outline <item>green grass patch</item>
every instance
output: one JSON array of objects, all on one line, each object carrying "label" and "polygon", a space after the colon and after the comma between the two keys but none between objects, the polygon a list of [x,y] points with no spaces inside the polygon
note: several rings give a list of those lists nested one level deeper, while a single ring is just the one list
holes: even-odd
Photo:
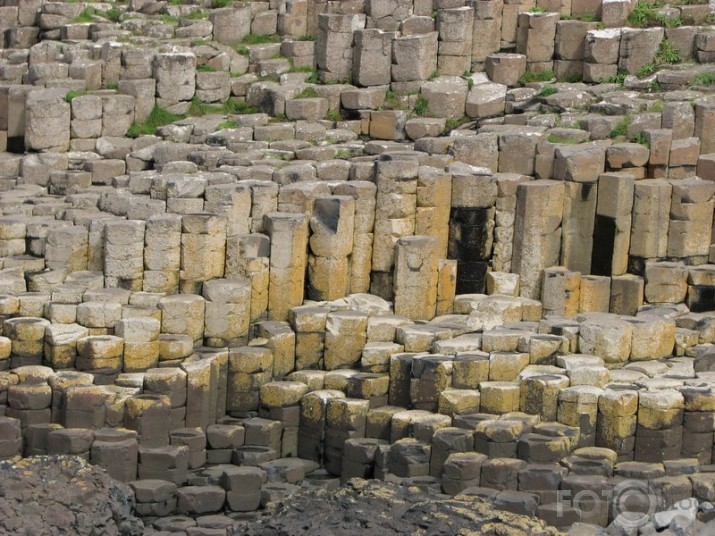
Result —
[{"label": "green grass patch", "polygon": [[471,91],[474,85],[474,81],[472,77],[472,73],[468,70],[463,73],[462,77],[467,81],[468,91]]},{"label": "green grass patch", "polygon": [[221,106],[223,110],[226,114],[233,114],[237,115],[244,114],[253,114],[258,113],[261,111],[257,108],[249,105],[244,101],[233,98],[229,98],[228,101]]},{"label": "green grass patch", "polygon": [[398,96],[396,92],[392,90],[388,90],[385,95],[385,99],[383,105],[384,108],[389,109],[394,109],[399,107],[399,100]]},{"label": "green grass patch", "polygon": [[519,80],[522,85],[529,83],[538,82],[546,82],[554,79],[554,75],[553,71],[547,71],[539,73],[529,71],[525,71],[522,75]]},{"label": "green grass patch", "polygon": [[326,115],[326,119],[327,119],[334,122],[342,121],[345,119],[340,111],[341,110],[337,110],[333,109],[335,110],[329,110],[327,114]]},{"label": "green grass patch", "polygon": [[299,41],[313,41],[315,40],[314,36],[307,34],[299,36],[296,40]]},{"label": "green grass patch", "polygon": [[567,83],[578,83],[582,81],[582,77],[581,74],[573,73],[575,74],[570,74],[563,77],[559,80],[559,81]]},{"label": "green grass patch", "polygon": [[199,72],[216,72],[216,69],[208,65],[200,65],[195,69]]},{"label": "green grass patch", "polygon": [[117,23],[121,21],[122,13],[120,9],[114,6],[105,12],[98,12],[99,15],[104,17],[108,19],[113,22]]},{"label": "green grass patch", "polygon": [[182,15],[181,18],[187,20],[202,20],[206,18],[207,18],[208,14],[202,10],[199,9],[191,12],[185,15]]},{"label": "green grass patch", "polygon": [[534,6],[528,10],[529,13],[538,14],[546,13],[548,11],[543,8],[538,6]]},{"label": "green grass patch", "polygon": [[624,116],[614,128],[610,133],[609,136],[611,139],[615,139],[619,137],[626,137],[629,127],[632,122],[632,118],[629,116]]},{"label": "green grass patch", "polygon": [[445,127],[445,132],[449,132],[456,129],[472,120],[467,116],[463,116],[462,118],[455,119],[453,118],[447,119]]},{"label": "green grass patch", "polygon": [[82,96],[87,94],[87,91],[83,90],[71,90],[66,94],[64,98],[65,102],[70,103],[77,97]]},{"label": "green grass patch", "polygon": [[573,138],[566,136],[559,136],[552,133],[547,136],[547,142],[555,144],[579,144],[580,142]]},{"label": "green grass patch", "polygon": [[145,122],[134,122],[132,124],[127,132],[127,136],[133,138],[144,135],[153,135],[157,128],[174,122],[183,118],[182,117],[174,114],[165,109],[159,107],[155,107]]},{"label": "green grass patch", "polygon": [[312,71],[312,73],[306,80],[307,83],[320,84],[321,82],[318,71]]},{"label": "green grass patch", "polygon": [[228,120],[226,121],[222,122],[217,125],[217,130],[238,128],[238,124],[236,121]]},{"label": "green grass patch", "polygon": [[656,3],[652,3],[647,1],[640,1],[629,15],[627,21],[630,26],[640,28],[660,26],[669,28],[682,26],[683,22],[681,17],[668,17],[656,11],[660,5]]},{"label": "green grass patch", "polygon": [[272,43],[277,43],[281,42],[281,37],[277,35],[259,35],[250,33],[244,37],[244,38],[241,42],[246,45],[252,45]]},{"label": "green grass patch", "polygon": [[189,108],[186,115],[192,117],[198,117],[213,114],[251,114],[260,112],[257,108],[249,106],[244,101],[240,101],[236,99],[230,99],[222,104],[203,103],[196,97],[194,97]]},{"label": "green grass patch", "polygon": [[547,85],[540,91],[539,96],[542,97],[547,97],[555,94],[559,92],[558,88],[552,85]]},{"label": "green grass patch", "polygon": [[74,20],[75,23],[90,23],[95,22],[96,18],[96,13],[94,8],[88,6],[83,9],[80,13]]},{"label": "green grass patch", "polygon": [[106,84],[106,89],[113,90],[117,91],[119,87],[119,83],[117,82],[112,82],[108,84]]},{"label": "green grass patch", "polygon": [[619,71],[618,73],[610,77],[603,79],[599,80],[599,83],[612,83],[621,85],[624,85],[625,79],[627,75],[624,71]]},{"label": "green grass patch", "polygon": [[664,38],[659,45],[659,47],[654,59],[658,64],[673,64],[681,62],[681,58],[675,46],[666,38]]},{"label": "green grass patch", "polygon": [[216,9],[230,6],[234,1],[235,0],[212,0],[212,7]]},{"label": "green grass patch", "polygon": [[706,86],[715,85],[715,72],[703,72],[696,75],[690,85],[693,86]]},{"label": "green grass patch", "polygon": [[636,71],[635,75],[640,78],[646,77],[653,74],[658,71],[658,66],[654,63],[649,63],[642,66]]},{"label": "green grass patch", "polygon": [[586,14],[578,18],[579,21],[588,23],[593,22],[599,22],[599,20],[597,16],[593,14]]},{"label": "green grass patch", "polygon": [[634,135],[631,141],[635,143],[638,143],[645,146],[645,147],[650,148],[650,142],[646,136],[643,132],[638,132],[638,133]]},{"label": "green grass patch", "polygon": [[425,117],[428,113],[429,103],[427,99],[424,95],[419,95],[416,100],[413,108],[413,112],[416,116],[421,117]]},{"label": "green grass patch", "polygon": [[320,96],[316,90],[314,88],[310,87],[306,87],[294,98],[315,98]]},{"label": "green grass patch", "polygon": [[657,80],[652,80],[648,85],[648,91],[652,93],[657,93],[662,91],[663,90],[661,85],[660,84]]}]

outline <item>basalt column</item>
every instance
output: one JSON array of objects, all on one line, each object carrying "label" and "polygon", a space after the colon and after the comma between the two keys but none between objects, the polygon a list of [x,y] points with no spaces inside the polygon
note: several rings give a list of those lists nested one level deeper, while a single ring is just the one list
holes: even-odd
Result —
[{"label": "basalt column", "polygon": [[591,268],[591,273],[596,275],[617,276],[626,273],[631,233],[633,199],[634,191],[634,177],[626,173],[609,173],[600,175],[598,182],[598,198],[594,228],[594,235]]},{"label": "basalt column", "polygon": [[419,171],[417,189],[416,225],[415,235],[431,236],[437,239],[437,254],[440,259],[447,257],[449,235],[448,231],[449,227],[451,192],[451,174],[440,169],[426,166],[420,166]]},{"label": "basalt column", "polygon": [[376,163],[377,191],[371,281],[371,293],[376,294],[385,299],[392,299],[392,275],[395,253],[395,244],[399,238],[414,235],[417,198],[417,181],[419,165],[415,156],[398,153],[384,153]]},{"label": "basalt column", "polygon": [[308,277],[309,281],[308,292],[310,298],[318,301],[325,300],[334,300],[345,296],[350,290],[349,275],[349,256],[353,248],[355,201],[351,196],[333,196],[315,200],[310,225],[312,232],[309,242],[310,246],[310,254],[308,258]]},{"label": "basalt column", "polygon": [[416,236],[402,238],[397,242],[394,279],[395,313],[413,320],[430,320],[434,317],[436,308],[439,260],[437,254],[437,239],[433,237]]},{"label": "basalt column", "polygon": [[712,228],[715,186],[711,181],[701,180],[695,177],[672,182],[673,187],[671,203],[667,253],[668,257],[675,257],[683,259],[687,264],[695,265],[706,264],[708,257]]},{"label": "basalt column", "polygon": [[520,275],[520,291],[522,296],[533,299],[540,298],[544,268],[558,264],[561,240],[561,225],[563,209],[564,191],[564,183],[548,180],[538,180],[518,185],[514,249],[512,267],[512,271]]},{"label": "basalt column", "polygon": [[146,222],[146,229],[144,237],[144,266],[143,291],[150,292],[174,293],[178,291],[181,260],[181,216],[174,214],[161,214],[150,217]]},{"label": "basalt column", "polygon": [[332,192],[336,195],[351,196],[355,201],[353,235],[352,239],[353,247],[350,256],[350,293],[368,293],[370,286],[370,276],[373,247],[373,231],[375,220],[376,192],[377,188],[374,183],[366,181],[348,181],[337,185]]},{"label": "basalt column", "polygon": [[665,258],[667,253],[668,239],[669,213],[672,191],[672,186],[665,179],[648,179],[635,182],[632,218],[630,248],[628,262],[629,273],[644,274],[646,262]]},{"label": "basalt column", "polygon": [[271,239],[268,314],[269,318],[275,320],[287,320],[290,308],[301,305],[303,300],[307,254],[308,232],[308,217],[303,214],[270,213],[266,215],[264,224]]},{"label": "basalt column", "polygon": [[470,293],[483,293],[485,289],[485,281],[488,263],[492,252],[497,185],[494,177],[487,169],[463,165],[449,166],[452,174],[451,211],[449,229],[448,258],[457,260],[457,277],[456,290],[457,294]]}]

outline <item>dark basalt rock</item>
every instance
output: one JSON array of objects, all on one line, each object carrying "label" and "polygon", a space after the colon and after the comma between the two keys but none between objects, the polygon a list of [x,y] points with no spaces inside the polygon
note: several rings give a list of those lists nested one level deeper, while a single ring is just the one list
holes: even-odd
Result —
[{"label": "dark basalt rock", "polygon": [[114,480],[102,469],[74,456],[41,456],[0,462],[0,534],[31,534],[37,536],[51,534],[135,536],[144,532],[143,523],[132,515],[134,504],[134,495],[129,486]]},{"label": "dark basalt rock", "polygon": [[256,521],[237,523],[228,534],[252,536],[283,536],[305,534],[325,536],[384,535],[501,535],[557,535],[558,531],[533,518],[496,510],[486,502],[476,497],[462,496],[455,498],[425,493],[414,487],[407,487],[385,482],[352,479],[341,489],[334,491],[319,489],[309,489],[296,493],[263,512]]}]

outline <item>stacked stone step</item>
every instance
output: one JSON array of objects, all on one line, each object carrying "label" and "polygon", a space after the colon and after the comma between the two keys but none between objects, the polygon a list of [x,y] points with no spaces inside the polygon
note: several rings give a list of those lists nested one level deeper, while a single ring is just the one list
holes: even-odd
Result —
[{"label": "stacked stone step", "polygon": [[253,347],[240,347],[231,349],[229,354],[227,411],[231,414],[241,415],[240,414],[258,410],[259,404],[259,395],[260,387],[272,379],[273,357],[269,348]]},{"label": "stacked stone step", "polygon": [[331,398],[327,400],[325,423],[325,458],[324,465],[327,471],[337,476],[342,473],[342,465],[344,444],[347,439],[357,439],[365,437],[366,423],[369,402],[364,400],[345,398]]},{"label": "stacked stone step", "polygon": [[325,458],[326,447],[327,415],[328,405],[333,398],[345,398],[345,393],[338,390],[325,389],[313,391],[303,396],[300,403],[300,417],[298,435],[298,456],[302,458],[312,460],[322,464]]},{"label": "stacked stone step", "polygon": [[226,279],[248,279],[251,283],[250,320],[253,322],[266,317],[268,305],[269,271],[270,241],[267,236],[260,234],[241,234],[233,236],[228,235],[226,249],[226,263],[224,273]]},{"label": "stacked stone step", "polygon": [[685,458],[697,458],[698,463],[706,465],[712,461],[713,442],[710,440],[714,430],[710,424],[709,417],[712,412],[712,391],[708,388],[685,388],[679,389],[684,399],[683,427],[682,438],[682,451],[681,456]]},{"label": "stacked stone step", "polygon": [[0,456],[3,460],[11,458],[21,454],[23,450],[23,437],[21,429],[21,424],[20,420],[11,417],[3,416],[0,419],[0,425],[2,432],[2,440],[0,440]]},{"label": "stacked stone step", "polygon": [[297,370],[317,368],[323,368],[323,357],[327,316],[330,311],[328,307],[301,306],[290,309],[290,321],[291,329],[295,332],[295,366]]},{"label": "stacked stone step", "polygon": [[181,241],[181,217],[174,214],[161,214],[152,216],[146,220],[144,238],[144,274],[142,290],[149,292],[161,292],[172,293],[178,290],[179,280]]},{"label": "stacked stone step", "polygon": [[351,478],[372,478],[374,475],[376,458],[379,446],[388,444],[384,440],[368,438],[361,438],[359,439],[349,439],[345,441],[344,445],[341,478],[341,482],[346,482]]},{"label": "stacked stone step", "polygon": [[50,423],[51,417],[52,389],[47,381],[51,375],[51,369],[39,366],[26,366],[15,369],[18,382],[7,386],[7,407],[5,415],[19,421],[23,429],[32,424]]},{"label": "stacked stone step", "polygon": [[224,273],[226,244],[226,220],[219,216],[208,214],[189,214],[182,217],[181,257],[180,288],[187,293],[198,293],[201,283],[212,279],[221,278]]},{"label": "stacked stone step", "polygon": [[66,429],[61,428],[50,432],[47,436],[47,450],[48,454],[77,456],[85,460],[89,461],[90,453],[94,439],[94,431],[80,428]]},{"label": "stacked stone step", "polygon": [[335,196],[315,199],[310,225],[312,231],[309,242],[311,253],[308,258],[308,297],[317,301],[332,300],[343,297],[348,294],[351,287],[349,255],[353,248],[355,212],[355,200],[348,196]]},{"label": "stacked stone step", "polygon": [[245,428],[239,424],[227,421],[208,426],[206,432],[206,445],[209,449],[206,453],[206,461],[210,464],[230,463],[233,458],[235,449],[243,447],[245,443]]},{"label": "stacked stone step", "polygon": [[694,177],[686,180],[673,183],[673,191],[669,222],[667,256],[672,257],[682,258],[689,264],[703,264],[707,261],[705,244],[709,243],[712,226],[710,225],[713,202],[712,198],[714,191],[710,182],[699,180]]},{"label": "stacked stone step", "polygon": [[355,201],[352,244],[353,245],[349,260],[350,264],[350,293],[361,293],[369,291],[373,240],[373,228],[375,220],[375,198],[377,189],[374,183],[366,181],[350,181],[338,184],[333,190],[334,195],[351,196]]},{"label": "stacked stone step", "polygon": [[187,381],[187,373],[178,367],[170,367],[166,368],[152,368],[147,370],[143,378],[143,394],[164,395],[169,397],[171,405],[170,416],[170,430],[173,430],[184,427],[186,419]]},{"label": "stacked stone step", "polygon": [[711,290],[713,286],[712,271],[712,265],[702,265],[695,267],[688,268],[687,283],[687,290],[686,303],[691,311],[696,312],[700,312],[709,309],[712,301],[711,294]]},{"label": "stacked stone step", "polygon": [[280,455],[286,457],[298,455],[298,448],[300,417],[300,401],[302,396],[308,392],[308,386],[302,382],[292,381],[282,381],[280,382],[269,382],[261,386],[259,415],[267,419],[278,421],[282,424],[281,446]]},{"label": "stacked stone step", "polygon": [[[241,465],[248,465],[257,466],[264,462],[280,458],[283,426],[281,422],[258,417],[253,417],[244,420],[242,424],[246,431],[245,446],[235,450],[234,464],[238,458]],[[250,452],[258,453],[256,457],[251,457]]]},{"label": "stacked stone step", "polygon": [[91,463],[98,465],[106,470],[111,477],[123,482],[129,482],[134,480],[137,474],[138,448],[137,433],[132,430],[120,428],[105,428],[93,431],[93,441],[91,445],[90,456]]},{"label": "stacked stone step", "polygon": [[419,168],[418,160],[411,154],[383,153],[375,165],[377,189],[372,268],[370,289],[372,294],[376,294],[386,299],[392,298],[393,292],[393,269],[395,265],[395,245],[398,238],[413,235],[415,231],[415,220],[417,205],[417,188]]},{"label": "stacked stone step", "polygon": [[11,345],[10,366],[12,368],[34,365],[41,365],[43,361],[44,349],[44,333],[46,328],[50,325],[49,321],[41,318],[19,316],[6,320],[3,324],[3,330],[6,338],[9,339]]},{"label": "stacked stone step", "polygon": [[594,29],[587,31],[584,43],[585,50],[584,51],[583,80],[587,82],[597,82],[602,79],[606,79],[617,74],[620,43],[621,39],[621,29],[611,28],[602,30]]},{"label": "stacked stone step", "polygon": [[668,226],[665,212],[670,209],[669,199],[672,195],[672,187],[667,181],[660,179],[647,179],[635,182],[628,269],[634,273],[643,273],[644,266],[647,261],[661,259],[667,257],[668,235]]},{"label": "stacked stone step", "polygon": [[554,44],[556,33],[557,23],[560,17],[555,13],[519,13],[517,21],[516,52],[525,55],[527,60],[527,70],[531,72],[540,72],[553,71]]},{"label": "stacked stone step", "polygon": [[449,166],[452,173],[452,183],[450,225],[448,257],[457,260],[457,294],[484,292],[485,287],[485,279],[487,268],[487,261],[491,255],[494,227],[495,206],[497,195],[497,182],[494,176],[485,169],[466,166]]}]

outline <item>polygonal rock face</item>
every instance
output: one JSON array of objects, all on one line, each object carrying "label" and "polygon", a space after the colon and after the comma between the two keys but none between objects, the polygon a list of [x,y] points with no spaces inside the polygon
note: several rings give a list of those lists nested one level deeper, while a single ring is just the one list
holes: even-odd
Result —
[{"label": "polygonal rock face", "polygon": [[[235,525],[232,512],[254,512],[282,500],[303,510],[285,533],[324,531],[327,504],[352,513],[341,524],[393,528],[395,515],[428,531],[488,530],[474,495],[576,533],[580,522],[621,524],[620,504],[605,509],[606,500],[629,483],[646,481],[666,508],[688,497],[713,502],[712,481],[699,469],[712,463],[715,277],[712,219],[715,191],[715,99],[711,94],[715,46],[706,4],[652,7],[615,0],[557,5],[493,2],[378,0],[359,2],[145,3],[97,5],[27,0],[0,8],[3,43],[0,96],[0,436],[0,459],[63,453],[85,458],[133,488],[135,497],[111,491],[160,532],[222,532]],[[124,534],[141,532],[137,522],[91,504],[84,469],[64,460],[59,474],[22,461],[20,470],[65,483],[52,504],[37,499],[46,527],[26,508],[24,517],[0,520],[0,532],[79,532],[89,525]],[[688,518],[650,510],[642,525],[696,533],[710,505],[683,502]],[[411,495],[359,481],[354,478],[398,479]],[[544,532],[542,525],[499,515],[505,526]],[[10,482],[25,495],[38,487],[29,473]],[[66,494],[80,478],[85,493],[69,507]],[[598,508],[575,507],[585,492],[599,495]],[[320,487],[308,504],[291,497],[305,487]],[[284,505],[269,520],[273,528],[291,518]],[[460,494],[461,507],[434,497]],[[247,523],[232,532],[261,532]],[[415,501],[415,486],[432,495]]]}]

